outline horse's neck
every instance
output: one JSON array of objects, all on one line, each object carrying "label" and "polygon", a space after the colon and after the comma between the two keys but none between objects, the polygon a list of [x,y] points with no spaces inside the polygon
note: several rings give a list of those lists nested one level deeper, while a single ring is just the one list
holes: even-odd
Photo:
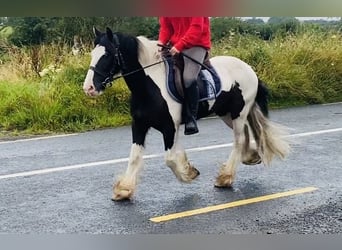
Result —
[{"label": "horse's neck", "polygon": [[153,41],[146,38],[147,37],[140,36],[138,38],[137,36],[138,46],[138,59],[144,68],[145,67],[149,65],[151,65],[157,62],[160,58],[157,45],[157,41]]},{"label": "horse's neck", "polygon": [[[121,45],[122,43],[122,53],[126,67],[124,74],[128,74],[125,78],[126,83],[132,94],[136,94],[140,95],[147,91],[146,87],[146,83],[150,81],[150,78],[146,75],[144,67],[148,66],[158,61],[156,55],[158,53],[156,43],[157,42],[151,41],[144,37],[139,37],[135,38],[127,36],[129,37],[122,37]],[[129,73],[135,72],[132,74]]]},{"label": "horse's neck", "polygon": [[138,56],[138,47],[137,49],[138,44],[135,38],[133,37],[117,33],[119,39],[120,45],[120,50],[122,57],[122,61],[123,67],[121,72],[128,87],[132,94],[140,93],[143,89],[143,84],[141,83],[145,80],[146,75],[142,69],[142,65],[139,63]]}]

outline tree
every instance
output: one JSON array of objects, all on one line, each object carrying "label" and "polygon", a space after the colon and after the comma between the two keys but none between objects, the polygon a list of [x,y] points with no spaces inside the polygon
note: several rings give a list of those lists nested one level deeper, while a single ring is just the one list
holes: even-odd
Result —
[{"label": "tree", "polygon": [[9,25],[13,27],[14,31],[9,38],[11,42],[18,46],[23,45],[33,45],[40,44],[46,41],[47,35],[47,29],[51,24],[51,19],[42,17],[9,17],[7,23]]},{"label": "tree", "polygon": [[6,24],[7,20],[7,18],[5,17],[0,17],[0,27],[4,26]]},{"label": "tree", "polygon": [[245,23],[241,20],[237,18],[229,17],[214,17],[210,19],[211,27],[211,32],[212,40],[218,40],[224,37],[229,36],[231,32],[243,32],[243,30],[246,30],[244,26],[245,26]]},{"label": "tree", "polygon": [[14,31],[10,39],[11,42],[18,46],[25,45],[35,45],[45,43],[60,42],[72,44],[74,36],[79,36],[85,43],[91,43],[93,39],[92,28],[94,26],[104,31],[107,26],[114,30],[132,34],[133,35],[143,35],[149,38],[153,39],[157,38],[159,26],[157,18],[151,17],[54,17],[50,18],[42,17],[10,17],[5,24],[13,27]]},{"label": "tree", "polygon": [[247,21],[245,22],[252,24],[261,25],[265,24],[264,20],[260,18],[253,17],[253,18],[245,20]]},{"label": "tree", "polygon": [[299,32],[300,25],[300,21],[297,18],[293,17],[272,17],[268,20],[267,24],[269,24],[274,33],[278,34],[279,35],[284,36],[290,33],[293,34],[295,34]]}]

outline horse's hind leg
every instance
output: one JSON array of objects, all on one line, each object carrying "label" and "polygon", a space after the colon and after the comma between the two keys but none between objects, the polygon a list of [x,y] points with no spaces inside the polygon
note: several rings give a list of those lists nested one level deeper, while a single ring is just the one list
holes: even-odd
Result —
[{"label": "horse's hind leg", "polygon": [[231,187],[232,184],[235,178],[237,165],[241,162],[241,158],[245,141],[244,127],[245,121],[246,123],[246,118],[241,116],[232,121],[234,136],[234,141],[233,148],[228,159],[226,163],[221,166],[218,177],[216,178],[215,187]]},{"label": "horse's hind leg", "polygon": [[257,146],[255,141],[252,141],[250,136],[253,135],[253,134],[249,125],[249,123],[246,123],[244,127],[245,141],[242,154],[242,163],[246,165],[253,165],[260,164],[262,161],[260,156],[257,150]]},{"label": "horse's hind leg", "polygon": [[163,132],[164,141],[166,154],[165,155],[165,160],[166,164],[173,172],[179,181],[189,183],[194,179],[200,174],[198,170],[189,162],[187,158],[186,153],[183,149],[178,148],[177,142],[178,140],[178,129],[176,130],[168,129]]},{"label": "horse's hind leg", "polygon": [[143,157],[144,143],[146,135],[148,128],[144,127],[138,127],[134,124],[132,125],[133,139],[133,145],[132,143],[128,164],[126,171],[123,175],[119,177],[115,184],[113,186],[113,195],[112,200],[119,200],[130,199],[134,193],[135,189],[137,183],[138,175],[143,165]]},{"label": "horse's hind leg", "polygon": [[[251,132],[251,129],[248,123],[246,122],[244,126],[244,139],[245,137],[242,153],[242,162],[247,165],[253,165],[261,163],[261,158],[258,153],[254,142],[252,145],[250,136]],[[232,129],[233,129],[233,122],[231,117],[230,114],[227,115],[219,117],[224,121],[224,123]]]}]

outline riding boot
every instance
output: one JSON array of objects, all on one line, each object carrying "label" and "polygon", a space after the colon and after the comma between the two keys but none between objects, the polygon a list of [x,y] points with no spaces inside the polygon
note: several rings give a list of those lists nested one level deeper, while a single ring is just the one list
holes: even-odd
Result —
[{"label": "riding boot", "polygon": [[199,90],[197,84],[197,82],[192,83],[188,88],[185,88],[185,98],[184,102],[185,114],[185,128],[184,133],[185,135],[189,135],[194,134],[199,132],[196,121],[198,109],[199,94]]}]

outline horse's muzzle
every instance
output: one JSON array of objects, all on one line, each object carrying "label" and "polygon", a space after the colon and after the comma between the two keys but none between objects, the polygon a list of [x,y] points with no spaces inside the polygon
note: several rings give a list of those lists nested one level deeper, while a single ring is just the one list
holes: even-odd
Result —
[{"label": "horse's muzzle", "polygon": [[99,95],[100,93],[95,89],[94,85],[89,85],[91,86],[87,86],[83,88],[84,91],[86,95],[93,97]]}]

